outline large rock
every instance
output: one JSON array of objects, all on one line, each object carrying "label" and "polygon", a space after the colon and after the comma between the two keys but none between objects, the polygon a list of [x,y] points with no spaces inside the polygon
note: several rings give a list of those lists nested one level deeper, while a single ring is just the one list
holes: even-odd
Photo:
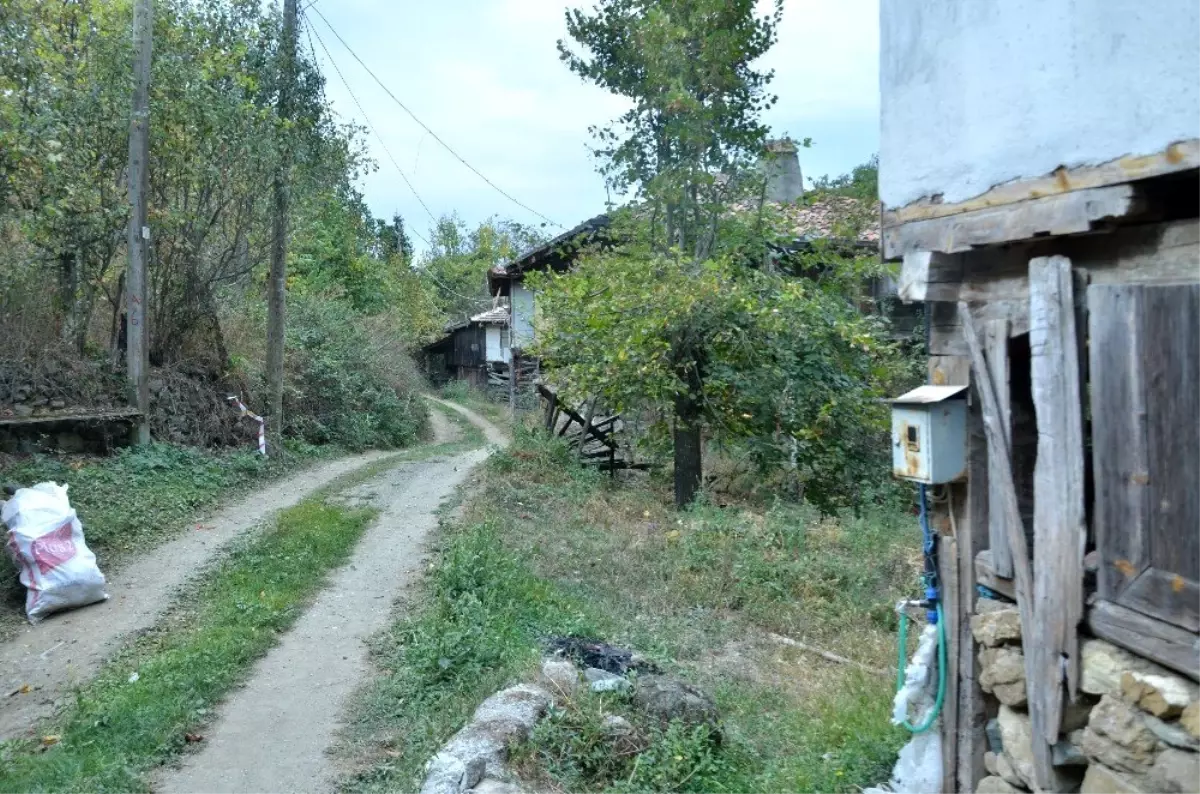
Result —
[{"label": "large rock", "polygon": [[1014,710],[1003,703],[1000,707],[998,717],[1004,751],[1003,755],[1010,761],[1014,772],[1025,785],[1031,788],[1035,785],[1035,771],[1032,738],[1033,734],[1029,716]]},{"label": "large rock", "polygon": [[1025,706],[1027,699],[1023,651],[1018,647],[990,647],[982,649],[979,653],[980,672],[979,683],[983,691],[994,694],[1003,704],[1015,707]]},{"label": "large rock", "polygon": [[1121,676],[1120,683],[1123,698],[1156,717],[1166,719],[1180,715],[1186,707],[1197,700],[1194,686],[1173,675],[1160,675],[1126,670]]},{"label": "large rock", "polygon": [[460,794],[471,789],[487,776],[503,777],[508,773],[504,767],[510,745],[525,738],[553,700],[551,693],[541,686],[522,684],[498,692],[486,699],[476,710],[470,723],[454,735],[426,766],[426,778],[421,788],[421,794]]},{"label": "large rock", "polygon": [[1155,791],[1168,792],[1173,794],[1200,791],[1200,755],[1194,752],[1168,748],[1160,753],[1156,759],[1150,773],[1150,779]]},{"label": "large rock", "polygon": [[1092,711],[1088,725],[1081,734],[1080,748],[1088,758],[1118,771],[1140,774],[1146,773],[1153,763],[1158,746],[1158,739],[1148,728],[1138,711],[1114,697],[1105,695]]},{"label": "large rock", "polygon": [[719,729],[719,715],[714,701],[708,694],[697,688],[676,679],[657,675],[639,677],[634,695],[634,703],[649,715],[665,723],[676,719],[688,726],[706,725],[716,733]]},{"label": "large rock", "polygon": [[1124,775],[1097,763],[1092,763],[1087,769],[1080,790],[1080,794],[1141,794],[1147,790],[1144,782],[1137,778]]},{"label": "large rock", "polygon": [[996,767],[995,774],[1010,784],[1017,786],[1023,786],[1027,783],[1016,770],[1015,766],[1011,758],[1006,754],[1002,753],[997,755],[995,763]]},{"label": "large rock", "polygon": [[1001,778],[996,776],[989,776],[981,779],[976,785],[975,790],[977,794],[1013,794],[1017,792],[1023,792],[1024,790],[1013,785]]},{"label": "large rock", "polygon": [[977,642],[988,647],[994,647],[1006,642],[1019,642],[1021,638],[1021,627],[1019,611],[1015,605],[990,599],[980,598],[977,603],[977,613],[970,618],[970,628]]},{"label": "large rock", "polygon": [[1085,692],[1095,695],[1107,695],[1122,696],[1121,681],[1124,672],[1134,672],[1171,677],[1172,673],[1146,659],[1139,657],[1105,641],[1093,638],[1084,640],[1081,646],[1081,667],[1080,688]]},{"label": "large rock", "polygon": [[1179,720],[1181,726],[1194,738],[1200,739],[1200,702],[1193,702],[1184,709]]}]

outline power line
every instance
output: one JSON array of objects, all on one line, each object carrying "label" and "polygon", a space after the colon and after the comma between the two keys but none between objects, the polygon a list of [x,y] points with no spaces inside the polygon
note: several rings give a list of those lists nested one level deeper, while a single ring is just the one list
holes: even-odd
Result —
[{"label": "power line", "polygon": [[489,178],[468,162],[413,113],[402,101],[397,98],[354,51],[341,35],[333,27],[320,11],[310,5],[309,7],[319,16],[329,29],[350,54],[367,72],[392,100],[445,149],[487,184],[511,202],[561,230],[566,228],[520,201],[494,183]]},{"label": "power line", "polygon": [[[310,23],[306,28],[306,33],[310,34],[310,49],[312,46],[311,35],[315,35],[332,67],[364,119],[367,126],[374,135],[409,189],[428,215],[435,225],[439,221],[417,191],[411,181],[401,168],[368,116],[318,33],[317,34]],[[432,248],[432,243],[415,230],[415,226],[412,230],[423,243]]]}]

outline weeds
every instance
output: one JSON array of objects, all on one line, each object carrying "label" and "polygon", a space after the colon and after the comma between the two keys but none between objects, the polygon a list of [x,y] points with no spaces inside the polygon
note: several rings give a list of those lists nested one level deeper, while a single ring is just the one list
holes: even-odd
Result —
[{"label": "weeds", "polygon": [[324,586],[324,574],[346,560],[375,511],[341,508],[314,499],[281,512],[274,528],[246,542],[199,580],[197,592],[174,610],[154,631],[140,638],[108,663],[97,678],[78,691],[75,702],[45,730],[55,741],[16,740],[0,744],[0,791],[145,791],[142,774],[183,749],[188,735],[204,725],[214,704],[246,675],[255,660],[271,648],[302,612],[309,598]]},{"label": "weeds", "polygon": [[[381,641],[376,660],[384,675],[363,697],[362,717],[347,735],[346,749],[363,769],[349,783],[357,792],[416,788],[424,763],[487,695],[509,683],[529,677],[540,636],[578,633],[637,648],[668,670],[710,691],[724,716],[720,747],[683,727],[646,725],[618,698],[585,698],[553,714],[516,753],[520,771],[546,789],[577,791],[852,791],[885,779],[903,737],[888,723],[893,681],[772,643],[770,632],[789,635],[875,667],[891,669],[896,651],[890,604],[912,592],[919,568],[919,537],[901,502],[879,501],[855,516],[824,517],[807,506],[781,502],[720,507],[703,502],[681,515],[673,510],[669,493],[650,479],[634,476],[622,483],[575,465],[565,444],[534,431],[517,427],[511,448],[493,456],[467,499],[462,524],[449,527],[445,548],[431,573],[427,599]],[[605,731],[604,716],[623,715],[635,728],[623,751]]]}]

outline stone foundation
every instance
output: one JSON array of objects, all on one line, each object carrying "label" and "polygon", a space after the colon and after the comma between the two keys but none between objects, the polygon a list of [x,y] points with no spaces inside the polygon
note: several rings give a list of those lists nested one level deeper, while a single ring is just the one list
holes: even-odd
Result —
[{"label": "stone foundation", "polygon": [[[1124,794],[1128,792],[1167,792],[1175,794],[1200,790],[1200,688],[1197,684],[1114,645],[1098,639],[1084,638],[1081,644],[1081,675],[1079,700],[1064,709],[1062,735],[1053,749],[1053,760],[1065,788],[1077,788],[1083,794]],[[1012,792],[1035,791],[1031,725],[1027,709],[1024,663],[1019,614],[1016,605],[996,599],[980,598],[970,624],[979,647],[980,687],[995,700],[987,711],[997,715],[988,727],[987,776],[976,785],[979,792]]]}]

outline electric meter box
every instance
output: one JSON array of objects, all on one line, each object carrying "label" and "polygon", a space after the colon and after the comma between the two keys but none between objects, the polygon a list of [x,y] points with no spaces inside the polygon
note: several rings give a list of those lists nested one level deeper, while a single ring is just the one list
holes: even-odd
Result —
[{"label": "electric meter box", "polygon": [[951,482],[965,478],[966,444],[967,386],[930,386],[917,388],[892,401],[892,427],[893,475],[898,478],[931,485]]}]

